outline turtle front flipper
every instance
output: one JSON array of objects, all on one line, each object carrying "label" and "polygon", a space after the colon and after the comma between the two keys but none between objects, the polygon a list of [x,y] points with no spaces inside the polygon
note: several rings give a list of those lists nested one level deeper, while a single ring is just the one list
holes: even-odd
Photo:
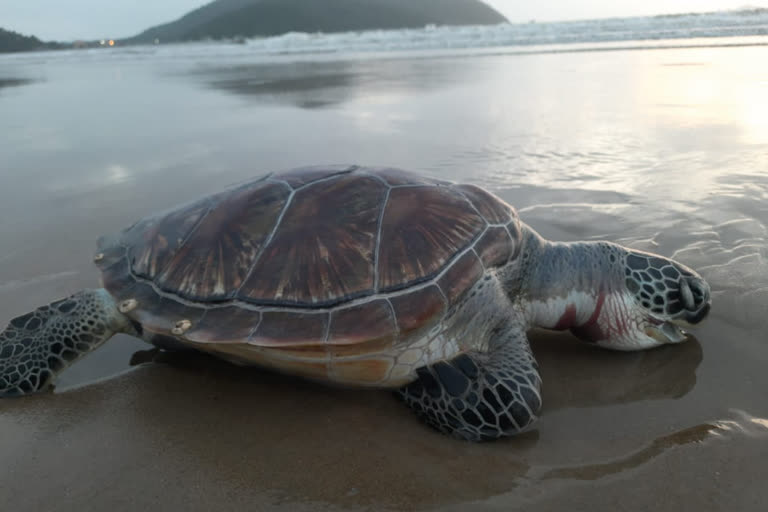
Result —
[{"label": "turtle front flipper", "polygon": [[437,362],[417,369],[418,379],[399,390],[400,396],[425,422],[444,433],[472,441],[489,440],[516,434],[526,429],[537,419],[541,404],[540,386],[541,382],[536,362],[531,352],[526,335],[522,328],[509,321],[503,323],[490,339],[488,352],[470,351],[461,354],[450,360]]},{"label": "turtle front flipper", "polygon": [[120,313],[112,297],[103,289],[81,291],[68,298],[57,301],[11,320],[8,326],[0,335],[0,397],[24,395],[47,389],[59,372],[103,343],[118,332],[132,332],[133,330],[127,317]]}]

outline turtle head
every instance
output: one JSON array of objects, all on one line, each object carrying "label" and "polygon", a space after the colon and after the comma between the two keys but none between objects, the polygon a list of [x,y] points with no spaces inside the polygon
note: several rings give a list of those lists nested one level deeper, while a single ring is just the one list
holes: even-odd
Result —
[{"label": "turtle head", "polygon": [[661,256],[627,248],[617,244],[603,241],[562,243],[546,241],[528,228],[523,257],[521,294],[530,323],[534,326],[558,330],[570,329],[580,339],[607,348],[619,350],[638,350],[686,340],[683,329],[699,323],[708,315],[711,303],[709,286],[699,274],[682,264]]},{"label": "turtle head", "polygon": [[628,249],[624,261],[624,285],[628,294],[632,298],[637,311],[643,319],[642,326],[643,333],[659,343],[675,343],[685,340],[685,335],[681,328],[686,328],[699,323],[708,315],[711,305],[710,288],[706,281],[695,271],[676,261],[653,254]]},{"label": "turtle head", "polygon": [[605,270],[601,276],[592,276],[592,291],[582,296],[582,310],[592,313],[587,321],[574,323],[569,329],[580,338],[606,348],[618,350],[638,350],[670,343],[678,343],[687,339],[684,329],[699,323],[708,315],[711,303],[709,286],[701,276],[691,269],[673,260],[657,255],[629,249],[614,244],[598,243],[593,248],[592,256],[602,253],[610,256],[597,267]]}]

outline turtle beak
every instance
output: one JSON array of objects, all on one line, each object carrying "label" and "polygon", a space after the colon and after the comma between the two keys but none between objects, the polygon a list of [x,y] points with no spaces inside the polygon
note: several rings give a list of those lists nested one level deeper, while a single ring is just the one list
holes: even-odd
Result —
[{"label": "turtle beak", "polygon": [[688,326],[696,325],[701,322],[709,313],[711,306],[710,289],[707,283],[701,278],[697,276],[685,276],[680,281],[680,299],[684,308],[679,317],[671,320],[679,325]]},{"label": "turtle beak", "polygon": [[687,338],[686,332],[681,328],[689,328],[701,322],[708,314],[711,308],[710,290],[708,285],[701,277],[688,275],[683,277],[680,281],[679,295],[683,307],[682,311],[673,318],[663,319],[651,317],[651,323],[646,328],[646,334],[662,343],[679,343]]},{"label": "turtle beak", "polygon": [[688,338],[686,332],[677,325],[669,321],[668,321],[655,325],[650,325],[645,329],[645,333],[652,338],[662,343],[678,343],[683,341]]}]

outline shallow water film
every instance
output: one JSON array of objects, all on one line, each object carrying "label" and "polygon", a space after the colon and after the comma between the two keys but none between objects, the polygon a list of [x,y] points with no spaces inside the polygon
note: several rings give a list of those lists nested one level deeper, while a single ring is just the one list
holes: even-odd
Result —
[{"label": "shallow water film", "polygon": [[0,402],[0,510],[131,510],[161,507],[166,510],[333,510],[342,509],[443,510],[758,510],[767,503],[768,417],[768,261],[768,66],[768,46],[740,46],[737,40],[730,46],[518,54],[512,50],[264,56],[217,45],[27,54],[0,58],[0,323],[82,288],[98,286],[98,273],[91,261],[97,236],[119,230],[146,215],[273,170],[323,162],[394,166],[484,186],[519,208],[522,219],[546,237],[559,240],[608,239],[675,258],[701,272],[713,288],[713,312],[686,343],[637,353],[613,353],[581,344],[568,334],[531,333],[544,384],[542,417],[535,431],[496,443],[468,444],[433,433],[387,392],[333,389],[196,355],[160,353],[122,334],[62,375],[56,393]]}]

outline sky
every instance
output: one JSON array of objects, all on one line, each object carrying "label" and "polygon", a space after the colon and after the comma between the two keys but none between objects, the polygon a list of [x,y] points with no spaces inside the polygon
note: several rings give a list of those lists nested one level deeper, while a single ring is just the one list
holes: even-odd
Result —
[{"label": "sky", "polygon": [[[0,0],[0,27],[47,40],[69,41],[79,39],[120,38],[134,35],[152,26],[174,20],[190,10],[205,4],[209,0],[164,0],[139,2],[135,0]],[[746,5],[768,6],[768,0],[534,0],[484,0],[515,22],[550,21],[709,11],[740,8]]]}]

